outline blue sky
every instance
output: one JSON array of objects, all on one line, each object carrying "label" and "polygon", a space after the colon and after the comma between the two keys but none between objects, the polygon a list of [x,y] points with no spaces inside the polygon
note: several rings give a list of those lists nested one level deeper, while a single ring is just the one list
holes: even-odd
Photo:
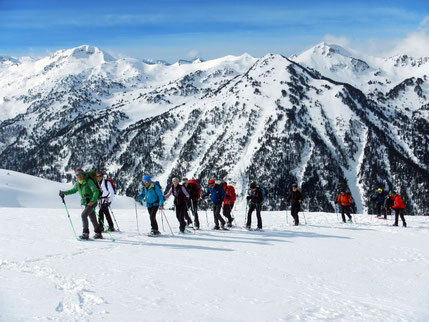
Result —
[{"label": "blue sky", "polygon": [[0,54],[19,56],[27,55],[40,56],[48,54],[59,49],[75,47],[84,44],[95,45],[117,57],[124,56],[143,58],[163,59],[172,62],[181,58],[189,59],[198,56],[204,59],[210,59],[230,54],[239,55],[245,52],[259,58],[268,52],[289,55],[300,52],[324,40],[375,54],[384,55],[401,49],[416,47],[415,50],[424,52],[429,46],[428,28],[429,16],[429,1],[274,1],[270,0],[258,1],[192,1],[159,0],[155,1],[112,1],[106,0],[42,1],[0,0]]}]

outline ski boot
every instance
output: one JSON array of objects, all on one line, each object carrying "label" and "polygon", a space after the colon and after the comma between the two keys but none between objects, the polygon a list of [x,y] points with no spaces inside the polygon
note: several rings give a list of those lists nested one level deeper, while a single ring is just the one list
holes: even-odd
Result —
[{"label": "ski boot", "polygon": [[101,233],[94,233],[96,234],[92,237],[95,239],[103,239],[103,237]]},{"label": "ski boot", "polygon": [[90,239],[89,238],[89,234],[87,233],[81,233],[83,234],[79,236],[79,239],[86,240]]}]

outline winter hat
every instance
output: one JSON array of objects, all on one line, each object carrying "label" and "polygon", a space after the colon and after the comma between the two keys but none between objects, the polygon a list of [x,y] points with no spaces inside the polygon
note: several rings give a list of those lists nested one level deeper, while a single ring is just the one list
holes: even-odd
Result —
[{"label": "winter hat", "polygon": [[142,181],[151,181],[151,177],[146,175],[146,176],[143,177]]},{"label": "winter hat", "polygon": [[378,191],[381,192],[383,191],[382,188],[378,188]]},{"label": "winter hat", "polygon": [[292,188],[297,188],[298,186],[295,182],[293,185],[292,183]]},{"label": "winter hat", "polygon": [[208,183],[210,185],[211,184],[215,184],[215,180],[214,179],[210,179]]},{"label": "winter hat", "polygon": [[257,188],[256,187],[256,183],[255,182],[251,182],[253,183],[249,183],[251,184],[249,185],[251,189]]}]

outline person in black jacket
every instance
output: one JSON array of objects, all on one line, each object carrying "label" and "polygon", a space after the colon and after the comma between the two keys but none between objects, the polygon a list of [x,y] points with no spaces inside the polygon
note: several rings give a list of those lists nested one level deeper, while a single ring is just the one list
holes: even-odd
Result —
[{"label": "person in black jacket", "polygon": [[302,202],[302,194],[299,190],[297,184],[292,184],[292,189],[288,197],[285,202],[286,205],[291,204],[291,216],[293,217],[295,226],[299,225],[299,218],[298,214],[300,210],[300,206]]},{"label": "person in black jacket", "polygon": [[[200,225],[197,208],[198,204],[199,195],[198,193],[199,189],[197,185],[194,183],[189,181],[187,178],[183,178],[182,181],[183,184],[186,188],[187,189],[190,196],[187,207],[188,207],[188,211],[190,209],[194,217],[194,229],[199,229]],[[192,220],[189,221],[192,223]]]},{"label": "person in black jacket", "polygon": [[185,230],[186,226],[185,220],[185,216],[187,204],[187,200],[190,197],[186,187],[179,184],[179,178],[172,178],[172,185],[169,191],[163,196],[165,201],[172,193],[174,197],[174,203],[176,210],[176,216],[179,222],[179,228],[181,233],[190,232]]},{"label": "person in black jacket", "polygon": [[263,194],[261,188],[257,187],[256,183],[252,182],[250,185],[251,193],[247,196],[247,200],[250,201],[249,210],[248,210],[246,227],[247,229],[251,229],[251,219],[253,211],[256,209],[257,223],[257,230],[261,230],[262,228],[262,224],[261,211],[263,199]]},{"label": "person in black jacket", "polygon": [[387,219],[387,215],[391,215],[392,213],[392,207],[394,204],[394,200],[388,195],[385,199],[384,203],[384,207],[385,211],[384,214],[384,218]]}]

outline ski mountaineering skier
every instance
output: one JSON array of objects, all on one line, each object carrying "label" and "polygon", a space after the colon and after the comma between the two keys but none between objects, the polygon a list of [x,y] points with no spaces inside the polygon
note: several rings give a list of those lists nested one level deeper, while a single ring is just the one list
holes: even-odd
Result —
[{"label": "ski mountaineering skier", "polygon": [[[190,197],[187,201],[186,210],[184,214],[184,217],[187,227],[193,227],[193,223],[191,218],[189,215],[188,210],[190,210]],[[189,191],[185,183],[187,182],[187,178],[183,178],[181,184],[184,188],[185,187],[189,194]]]},{"label": "ski mountaineering skier", "polygon": [[[382,188],[378,188],[377,192],[376,193],[373,197],[374,202],[375,200],[376,206],[377,218],[383,218],[381,213],[382,207],[386,198],[386,194],[383,190]],[[386,214],[384,211],[384,219],[387,219]]]},{"label": "ski mountaineering skier", "polygon": [[174,197],[174,203],[176,210],[176,217],[179,221],[179,225],[180,233],[190,233],[190,231],[186,229],[185,217],[186,209],[190,196],[185,186],[179,184],[179,179],[175,177],[172,180],[172,185],[168,192],[164,196],[165,201],[172,193]]},{"label": "ski mountaineering skier", "polygon": [[392,207],[395,211],[395,222],[393,226],[398,226],[398,217],[400,216],[403,223],[403,227],[407,227],[406,220],[405,222],[404,209],[405,207],[403,202],[401,196],[394,191],[391,194],[392,199],[394,200],[394,204]]},{"label": "ski mountaineering skier", "polygon": [[[214,220],[215,226],[212,228],[215,230],[223,229],[221,230],[228,230],[225,226],[225,221],[220,214],[220,213],[225,196],[225,192],[219,184],[216,184],[214,179],[210,179],[208,183],[208,187],[206,193],[202,195],[203,199],[209,195],[212,201],[213,205],[213,210]],[[219,226],[219,222],[222,224]]]},{"label": "ski mountaineering skier", "polygon": [[190,209],[193,215],[194,219],[194,229],[199,229],[200,225],[197,208],[198,206],[198,201],[200,197],[200,191],[199,187],[197,183],[194,179],[188,180],[187,178],[183,178],[182,180],[183,184],[186,188],[190,196],[189,201],[187,205],[188,210]]},{"label": "ski mountaineering skier", "polygon": [[251,182],[249,186],[251,190],[249,195],[246,198],[248,202],[250,201],[249,209],[247,214],[247,218],[246,229],[251,229],[252,214],[255,209],[256,209],[257,222],[257,230],[262,230],[262,222],[261,213],[263,198],[263,194],[261,188],[257,186],[255,182]]},{"label": "ski mountaineering skier", "polygon": [[223,182],[222,181],[221,186],[225,193],[225,197],[223,203],[223,216],[227,218],[228,220],[227,226],[232,228],[232,223],[234,219],[231,214],[233,208],[236,200],[236,195],[235,190],[233,186],[227,184],[227,182]]},{"label": "ski mountaineering skier", "polygon": [[139,195],[133,197],[137,202],[145,199],[147,208],[150,216],[151,227],[151,231],[148,235],[155,236],[160,234],[158,227],[158,224],[156,218],[156,214],[159,209],[163,209],[164,199],[160,186],[158,182],[153,182],[150,176],[145,175],[142,179],[143,183],[143,186],[141,190]]},{"label": "ski mountaineering skier", "polygon": [[78,238],[88,240],[89,238],[89,226],[88,217],[89,217],[94,228],[95,236],[94,234],[94,239],[102,239],[103,237],[101,233],[102,227],[98,222],[96,217],[95,210],[98,202],[98,198],[100,194],[99,189],[96,185],[97,183],[86,173],[81,169],[77,169],[75,173],[77,181],[73,188],[69,190],[64,191],[60,190],[59,194],[63,199],[65,195],[70,195],[79,192],[81,199],[81,205],[85,206],[85,207],[81,214],[83,229],[83,233]]},{"label": "ski mountaineering skier", "polygon": [[[101,189],[102,193],[100,201],[99,216],[99,223],[100,227],[103,227],[104,217],[105,216],[109,226],[109,230],[112,232],[115,231],[114,225],[109,211],[109,208],[113,200],[114,194],[115,194],[113,186],[110,180],[106,180],[102,171],[97,171],[97,175],[98,183]],[[101,229],[104,230],[104,228]]]},{"label": "ski mountaineering skier", "polygon": [[387,215],[391,215],[392,211],[392,206],[394,205],[394,201],[390,194],[385,198],[384,205],[385,213],[384,218],[387,219]]},{"label": "ski mountaineering skier", "polygon": [[286,205],[291,204],[291,217],[292,215],[294,221],[294,225],[297,226],[299,225],[299,216],[298,214],[300,210],[300,206],[302,202],[302,194],[298,188],[297,184],[292,184],[291,192],[290,193],[285,202]]},{"label": "ski mountaineering skier", "polygon": [[345,189],[341,189],[340,193],[337,198],[336,203],[339,204],[341,212],[343,223],[346,223],[346,221],[344,213],[346,213],[348,217],[348,222],[352,224],[352,218],[350,214],[350,205],[352,204],[352,200],[349,194],[347,193],[346,193]]}]

